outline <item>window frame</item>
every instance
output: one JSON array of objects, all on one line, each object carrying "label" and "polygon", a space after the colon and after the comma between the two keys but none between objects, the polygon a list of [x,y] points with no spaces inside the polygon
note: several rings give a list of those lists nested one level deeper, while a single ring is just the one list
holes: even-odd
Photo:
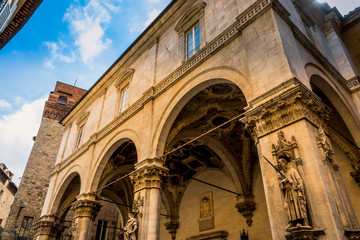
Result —
[{"label": "window frame", "polygon": [[[129,106],[129,100],[131,84],[135,71],[134,69],[130,68],[129,68],[119,76],[119,78],[115,84],[116,90],[118,95],[116,104],[115,105],[116,107],[115,116],[123,113]],[[124,103],[124,96],[126,96],[126,102],[124,106]]]},{"label": "window frame", "polygon": [[[183,63],[189,59],[199,51],[206,45],[205,19],[204,17],[205,13],[206,3],[203,1],[196,3],[182,14],[182,16],[179,20],[175,27],[175,31],[177,31],[179,36],[179,51],[183,54],[182,59],[183,57]],[[187,47],[187,35],[188,31],[198,24],[199,28],[200,40],[199,49],[192,55],[188,58]]]},{"label": "window frame", "polygon": [[120,113],[124,112],[127,108],[129,103],[129,83],[126,84],[126,85],[121,88],[120,93],[119,110],[118,109],[119,113]]},{"label": "window frame", "polygon": [[[19,239],[23,240],[28,239],[31,228],[33,223],[34,217],[24,216],[20,228],[18,238]],[[25,225],[24,227],[25,220],[27,220]],[[30,221],[30,225],[29,223]]]},{"label": "window frame", "polygon": [[84,132],[85,124],[81,124],[83,125],[78,126],[77,136],[76,140],[76,144],[75,148],[78,149],[81,145],[81,144],[83,137]]},{"label": "window frame", "polygon": [[[200,23],[198,22],[192,26],[185,34],[185,44],[186,50],[185,48],[186,54],[186,59],[189,59],[199,51],[201,46],[201,30]],[[192,48],[189,52],[189,36],[192,35],[191,40]],[[197,45],[196,43],[199,38],[199,42]],[[198,38],[197,36],[198,33]]]}]

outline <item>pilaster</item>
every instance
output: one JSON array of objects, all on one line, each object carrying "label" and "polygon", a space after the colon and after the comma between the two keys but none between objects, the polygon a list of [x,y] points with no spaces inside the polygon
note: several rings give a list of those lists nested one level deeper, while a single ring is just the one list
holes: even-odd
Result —
[{"label": "pilaster", "polygon": [[[266,95],[251,101],[242,121],[251,133],[257,145],[265,192],[273,239],[316,239],[324,234],[332,239],[345,239],[345,230],[349,229],[356,230],[357,224],[353,220],[350,201],[345,196],[339,188],[345,188],[332,174],[338,174],[335,162],[330,161],[331,151],[331,145],[320,138],[319,130],[327,131],[327,122],[330,116],[330,111],[316,95],[295,79],[288,82],[288,84],[269,91]],[[299,201],[298,210],[302,214],[301,218],[294,220],[289,205],[287,201],[290,193]],[[290,181],[290,192],[286,181],[291,176],[296,179]],[[287,158],[287,166],[281,165],[282,157]],[[262,156],[269,158],[272,167]]]}]

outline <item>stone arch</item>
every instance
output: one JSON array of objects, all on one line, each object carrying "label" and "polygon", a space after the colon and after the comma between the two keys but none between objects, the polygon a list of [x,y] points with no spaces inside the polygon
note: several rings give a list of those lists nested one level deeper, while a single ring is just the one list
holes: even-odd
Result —
[{"label": "stone arch", "polygon": [[344,121],[347,127],[351,131],[352,137],[359,146],[360,144],[360,133],[359,129],[360,127],[359,122],[360,120],[359,115],[355,107],[350,98],[350,94],[345,92],[342,86],[337,81],[332,79],[326,72],[316,65],[309,62],[306,66],[306,71],[308,75],[309,79],[309,85],[313,84],[320,89],[331,102],[338,112]]},{"label": "stone arch", "polygon": [[[72,201],[74,201],[76,196],[81,192],[81,175],[82,171],[80,166],[76,165],[69,169],[65,175],[60,182],[57,189],[53,195],[55,197],[53,200],[52,204],[50,204],[51,208],[51,213],[54,214],[58,212],[63,208],[68,206],[66,205],[70,205]],[[67,199],[65,197],[65,193],[69,193],[70,192],[70,193]],[[76,187],[77,183],[79,184],[78,188]],[[77,181],[77,177],[78,179],[80,181]]]},{"label": "stone arch", "polygon": [[153,139],[153,146],[154,155],[159,156],[164,152],[165,146],[165,141],[171,127],[177,116],[182,109],[191,98],[204,89],[212,85],[223,83],[227,83],[234,84],[240,88],[246,99],[251,99],[253,94],[248,80],[244,77],[242,73],[235,69],[228,67],[217,67],[203,71],[186,81],[172,96],[165,108],[155,128],[155,131]]},{"label": "stone arch", "polygon": [[138,136],[135,131],[129,130],[128,129],[120,131],[116,134],[107,142],[105,146],[97,157],[96,162],[92,170],[90,175],[91,177],[89,187],[89,192],[96,191],[100,182],[100,178],[104,170],[107,163],[114,151],[124,143],[130,141],[134,143],[138,157],[137,162],[140,156],[139,151],[140,147],[140,141]]}]

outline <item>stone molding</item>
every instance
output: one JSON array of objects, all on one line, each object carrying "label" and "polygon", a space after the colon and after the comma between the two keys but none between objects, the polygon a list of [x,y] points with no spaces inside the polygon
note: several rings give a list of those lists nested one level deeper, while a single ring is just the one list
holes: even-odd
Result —
[{"label": "stone molding", "polygon": [[245,124],[245,126],[251,133],[252,136],[257,143],[257,139],[293,123],[304,119],[318,127],[327,128],[326,123],[329,119],[330,109],[323,104],[319,98],[302,84],[299,81],[294,87],[286,91],[258,106],[248,110],[245,113],[245,117],[240,120]]},{"label": "stone molding", "polygon": [[131,182],[134,186],[134,193],[135,193],[143,189],[155,188],[160,189],[161,189],[162,182],[162,178],[167,176],[168,170],[167,168],[163,167],[163,163],[164,162],[159,159],[156,158],[152,159],[147,159],[142,161],[137,164],[136,165],[136,170],[131,173],[130,176]]}]

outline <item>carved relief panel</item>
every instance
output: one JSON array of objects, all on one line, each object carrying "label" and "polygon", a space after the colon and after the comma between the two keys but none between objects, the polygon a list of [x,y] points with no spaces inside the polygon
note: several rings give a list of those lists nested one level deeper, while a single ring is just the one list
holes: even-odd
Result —
[{"label": "carved relief panel", "polygon": [[212,192],[201,194],[198,199],[199,211],[199,221],[198,219],[199,225],[199,231],[203,231],[216,228],[215,227],[214,220],[214,216],[213,199]]}]

